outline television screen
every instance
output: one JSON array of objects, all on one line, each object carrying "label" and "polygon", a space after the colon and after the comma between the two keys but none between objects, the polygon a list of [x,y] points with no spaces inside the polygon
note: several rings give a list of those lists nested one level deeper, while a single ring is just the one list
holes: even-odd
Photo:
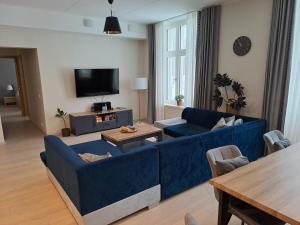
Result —
[{"label": "television screen", "polygon": [[97,96],[104,95],[119,94],[119,69],[75,69],[75,73],[76,93],[77,97],[82,97]]}]

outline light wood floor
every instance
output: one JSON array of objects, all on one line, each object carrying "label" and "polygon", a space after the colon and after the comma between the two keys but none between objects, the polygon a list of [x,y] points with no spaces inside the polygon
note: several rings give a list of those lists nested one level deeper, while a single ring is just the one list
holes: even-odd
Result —
[{"label": "light wood floor", "polygon": [[[7,145],[0,145],[0,225],[77,225],[57,192],[47,177],[44,167],[40,161],[39,154],[43,149],[43,136],[41,132],[31,124],[31,122],[22,117],[17,113],[11,113],[9,112],[3,117],[5,134],[7,141]],[[115,225],[184,225],[183,216],[188,212],[192,213],[196,219],[200,221],[202,225],[217,225],[217,203],[213,195],[212,187],[206,183],[161,203],[159,206],[151,210],[144,210],[115,223]],[[100,134],[96,134],[86,135],[78,137],[72,137],[64,139],[69,144],[77,143],[90,140],[94,140],[98,138]],[[229,225],[237,225],[241,222],[233,217]]]}]

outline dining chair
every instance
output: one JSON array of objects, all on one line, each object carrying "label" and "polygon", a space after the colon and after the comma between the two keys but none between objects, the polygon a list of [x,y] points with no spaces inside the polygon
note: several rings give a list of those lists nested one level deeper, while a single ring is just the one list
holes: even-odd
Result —
[{"label": "dining chair", "polygon": [[[268,224],[277,225],[281,225],[285,224],[285,223],[270,215],[258,209],[254,208],[254,207],[232,197],[228,206],[228,211],[231,215],[235,215],[237,217],[242,221],[242,225],[246,224],[249,225],[264,225]],[[221,147],[207,151],[207,157],[211,170],[213,178],[217,177],[218,175],[217,161],[221,161],[233,159],[242,156],[241,152],[238,147],[233,145]],[[215,198],[219,201],[220,191],[214,187]]]},{"label": "dining chair", "polygon": [[193,217],[191,214],[187,213],[185,216],[185,225],[200,225]]},{"label": "dining chair", "polygon": [[263,135],[264,140],[267,146],[267,153],[268,155],[280,150],[284,149],[292,144],[291,143],[286,137],[285,137],[281,131],[277,130],[273,130]]}]

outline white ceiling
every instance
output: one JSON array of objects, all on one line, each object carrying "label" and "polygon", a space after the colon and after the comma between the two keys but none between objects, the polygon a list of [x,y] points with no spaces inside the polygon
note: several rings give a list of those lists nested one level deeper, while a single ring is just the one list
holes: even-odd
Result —
[{"label": "white ceiling", "polygon": [[[203,7],[227,1],[233,1],[231,0],[114,0],[113,9],[118,17],[123,20],[139,23],[152,23],[161,21],[193,11],[203,8]],[[40,9],[53,12],[60,12],[90,17],[106,17],[109,13],[109,5],[106,0],[0,0],[0,4],[29,8]]]}]

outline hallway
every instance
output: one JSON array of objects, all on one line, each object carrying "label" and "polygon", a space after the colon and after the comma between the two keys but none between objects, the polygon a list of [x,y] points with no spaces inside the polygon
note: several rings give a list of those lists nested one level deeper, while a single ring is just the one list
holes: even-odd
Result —
[{"label": "hallway", "polygon": [[2,120],[5,140],[7,144],[11,143],[15,143],[17,141],[21,141],[32,140],[32,138],[38,138],[40,139],[43,135],[41,131],[30,121],[28,117],[23,117],[20,110],[17,106],[6,106],[4,107],[0,107],[0,113]]},{"label": "hallway", "polygon": [[1,107],[0,111],[2,118],[6,140],[6,144],[0,146],[0,225],[43,225],[47,224],[68,225],[75,225],[74,221],[54,188],[46,175],[45,169],[39,158],[39,154],[43,149],[43,133],[31,123],[26,117],[22,117],[17,107],[12,106],[10,107]]}]

